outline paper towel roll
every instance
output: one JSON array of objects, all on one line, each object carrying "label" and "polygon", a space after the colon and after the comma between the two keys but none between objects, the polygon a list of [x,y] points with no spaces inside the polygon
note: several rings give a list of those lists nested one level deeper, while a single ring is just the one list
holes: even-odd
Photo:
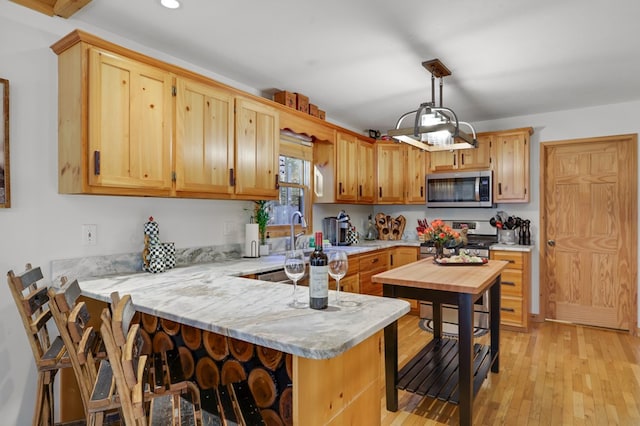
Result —
[{"label": "paper towel roll", "polygon": [[258,224],[245,224],[245,257],[259,257],[259,233]]}]

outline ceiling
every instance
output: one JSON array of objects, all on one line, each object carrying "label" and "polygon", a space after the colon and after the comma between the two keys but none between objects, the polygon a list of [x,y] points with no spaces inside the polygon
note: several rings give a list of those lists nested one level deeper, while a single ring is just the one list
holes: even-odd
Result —
[{"label": "ceiling", "polygon": [[161,7],[158,0],[93,0],[69,18],[117,34],[214,72],[256,89],[267,95],[279,89],[303,93],[330,118],[356,130],[378,129],[384,132],[393,127],[400,114],[417,108],[420,103],[431,99],[430,74],[420,65],[424,60],[439,58],[453,73],[444,80],[444,105],[454,109],[460,119],[471,122],[629,101],[640,99],[640,37],[637,32],[640,4],[637,0],[563,0],[465,0],[443,1],[421,0],[328,0],[315,2],[295,0],[181,0],[182,6],[174,11]]}]

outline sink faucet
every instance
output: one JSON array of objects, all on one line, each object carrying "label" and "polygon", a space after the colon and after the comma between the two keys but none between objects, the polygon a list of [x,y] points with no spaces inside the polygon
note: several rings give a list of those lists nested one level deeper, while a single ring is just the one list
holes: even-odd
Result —
[{"label": "sink faucet", "polygon": [[304,234],[304,231],[297,234],[294,233],[294,221],[296,216],[300,218],[300,222],[303,229],[307,228],[306,220],[300,211],[296,211],[291,215],[290,226],[290,231],[291,237],[290,246],[290,250],[295,250],[296,246],[296,238]]}]

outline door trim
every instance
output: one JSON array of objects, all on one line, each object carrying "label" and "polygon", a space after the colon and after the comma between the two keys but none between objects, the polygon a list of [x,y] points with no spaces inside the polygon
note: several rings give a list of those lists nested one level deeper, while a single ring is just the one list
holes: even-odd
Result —
[{"label": "door trim", "polygon": [[[544,320],[547,316],[547,306],[548,298],[546,278],[546,252],[547,248],[546,223],[545,213],[546,209],[545,198],[542,193],[546,183],[545,176],[547,152],[549,148],[565,145],[579,144],[583,145],[588,143],[613,141],[622,139],[629,143],[636,144],[636,156],[632,164],[634,178],[630,185],[634,202],[630,206],[630,215],[634,224],[636,224],[633,235],[632,253],[637,261],[638,247],[637,229],[638,211],[638,165],[637,154],[638,134],[623,134],[609,136],[540,142],[540,171],[539,175],[540,191],[539,199],[540,237],[539,266],[540,320]],[[638,261],[630,265],[633,278],[633,287],[630,291],[632,299],[631,317],[629,327],[629,334],[636,336],[640,335],[640,329],[638,325]]]}]

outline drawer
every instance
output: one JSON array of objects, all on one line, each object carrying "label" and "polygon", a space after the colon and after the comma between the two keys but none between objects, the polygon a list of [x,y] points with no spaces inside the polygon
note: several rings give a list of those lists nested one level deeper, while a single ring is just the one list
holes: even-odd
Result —
[{"label": "drawer", "polygon": [[378,270],[378,272],[386,271],[388,268],[388,255],[384,252],[375,252],[371,254],[362,255],[359,260],[359,268],[360,272],[367,272],[371,270]]},{"label": "drawer", "polygon": [[501,300],[501,324],[507,325],[520,326],[524,326],[523,317],[523,300],[520,298],[514,298],[502,297]]},{"label": "drawer", "polygon": [[504,269],[501,275],[501,294],[504,296],[508,296],[523,297],[523,275],[522,271],[518,270],[508,269]]},{"label": "drawer", "polygon": [[514,269],[518,269],[522,270],[524,267],[524,259],[525,253],[521,252],[517,252],[503,251],[498,250],[496,251],[491,251],[490,255],[491,259],[508,261],[509,263],[508,268]]}]

